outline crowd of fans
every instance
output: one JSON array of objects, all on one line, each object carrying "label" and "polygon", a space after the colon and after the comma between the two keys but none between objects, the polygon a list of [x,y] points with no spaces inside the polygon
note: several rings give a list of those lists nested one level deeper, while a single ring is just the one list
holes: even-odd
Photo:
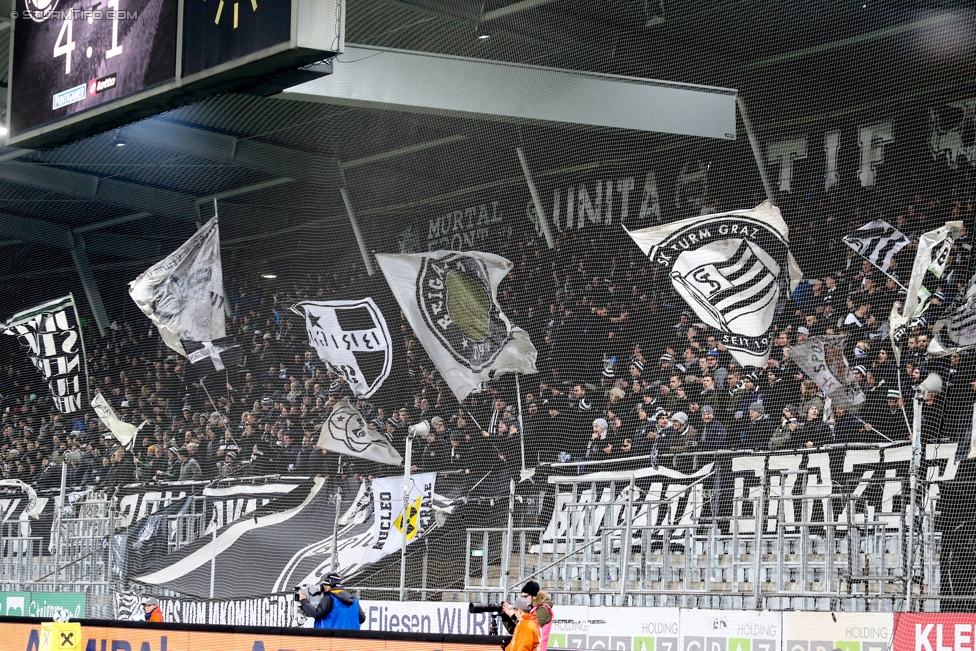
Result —
[{"label": "crowd of fans", "polygon": [[[402,454],[409,425],[426,419],[432,433],[414,445],[414,471],[438,471],[465,491],[499,492],[522,467],[555,461],[593,462],[633,457],[687,471],[714,450],[766,451],[821,447],[825,445],[909,440],[913,387],[931,371],[943,376],[945,391],[924,399],[922,441],[960,442],[960,455],[968,452],[976,379],[971,358],[931,358],[926,351],[936,318],[961,292],[968,278],[971,235],[958,242],[927,317],[909,336],[898,369],[888,337],[888,314],[908,280],[919,235],[951,219],[975,221],[968,174],[961,183],[933,183],[905,196],[885,189],[824,192],[813,189],[783,196],[781,206],[791,229],[792,250],[808,277],[783,303],[773,327],[770,359],[762,368],[741,368],[723,345],[721,333],[703,325],[674,292],[670,279],[651,266],[618,226],[595,225],[558,236],[551,251],[533,231],[498,240],[491,249],[516,265],[499,289],[499,301],[511,320],[529,333],[538,350],[539,375],[521,377],[520,396],[511,377],[502,378],[458,403],[404,322],[389,330],[403,333],[406,353],[403,400],[391,405],[353,399],[372,429],[384,432]],[[2,474],[47,488],[59,485],[62,461],[68,464],[68,485],[91,486],[161,481],[206,481],[242,475],[372,474],[380,467],[315,448],[321,425],[349,388],[309,348],[303,321],[286,308],[300,300],[322,298],[364,280],[362,263],[350,262],[337,271],[290,286],[254,286],[224,278],[234,311],[227,325],[247,352],[242,363],[202,382],[189,379],[185,360],[164,346],[151,324],[142,317],[114,325],[103,337],[85,332],[90,391],[103,393],[122,420],[142,426],[133,451],[124,450],[93,413],[62,415],[56,411],[37,372],[23,359],[8,358],[0,369]],[[846,354],[867,400],[855,413],[826,407],[822,392],[790,359],[790,348],[811,335],[847,334]],[[841,243],[843,235],[874,219],[887,219],[912,239],[884,273]]]}]

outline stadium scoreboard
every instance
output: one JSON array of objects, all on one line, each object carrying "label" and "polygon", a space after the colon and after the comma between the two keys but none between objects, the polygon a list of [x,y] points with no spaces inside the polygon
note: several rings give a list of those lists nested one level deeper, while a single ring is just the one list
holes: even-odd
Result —
[{"label": "stadium scoreboard", "polygon": [[7,145],[31,148],[48,148],[100,133],[187,103],[223,92],[258,86],[270,91],[314,77],[318,72],[294,73],[299,68],[331,57],[344,49],[344,0],[15,0],[8,94]]}]

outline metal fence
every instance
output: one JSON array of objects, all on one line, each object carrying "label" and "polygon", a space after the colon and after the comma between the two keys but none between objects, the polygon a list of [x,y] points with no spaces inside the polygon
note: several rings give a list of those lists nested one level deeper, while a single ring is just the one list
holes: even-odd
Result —
[{"label": "metal fence", "polygon": [[[666,506],[686,499],[688,515],[677,523],[635,524],[634,480],[620,492],[626,499],[587,502],[571,499],[565,505],[566,531],[556,534],[542,527],[500,527],[467,530],[464,598],[481,601],[511,600],[525,581],[533,578],[543,583],[556,604],[836,611],[899,611],[911,604],[924,610],[938,610],[939,602],[941,534],[935,529],[936,510],[931,504],[920,510],[914,536],[917,546],[916,573],[907,572],[910,508],[895,514],[868,509],[865,497],[856,494],[807,490],[805,473],[799,471],[798,488],[787,493],[774,484],[759,487],[749,495],[734,498],[731,516],[717,516],[708,505],[693,502],[712,498],[707,488],[711,475],[706,475],[668,500],[650,501],[650,506]],[[561,477],[556,486],[575,496],[587,490],[596,495],[596,481]]]},{"label": "metal fence", "polygon": [[[39,535],[43,526],[33,528],[28,520],[4,522],[0,528],[0,592],[71,592],[84,594],[87,617],[114,618],[114,594],[125,586],[119,569],[123,559],[112,557],[120,553],[112,543],[113,535],[124,525],[115,500],[102,493],[91,493],[84,498],[56,510],[49,536]],[[168,537],[167,550],[171,553],[203,536],[209,522],[204,511],[204,497],[194,496],[186,513],[167,516]],[[147,501],[148,512],[152,513],[168,505],[171,498]]]}]

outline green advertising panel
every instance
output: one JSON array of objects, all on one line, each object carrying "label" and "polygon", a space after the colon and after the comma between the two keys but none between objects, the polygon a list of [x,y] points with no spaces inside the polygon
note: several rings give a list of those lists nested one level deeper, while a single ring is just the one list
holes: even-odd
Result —
[{"label": "green advertising panel", "polygon": [[85,594],[72,592],[0,592],[0,615],[7,616],[25,616],[49,618],[53,617],[56,608],[63,607],[70,613],[72,620],[85,617]]}]

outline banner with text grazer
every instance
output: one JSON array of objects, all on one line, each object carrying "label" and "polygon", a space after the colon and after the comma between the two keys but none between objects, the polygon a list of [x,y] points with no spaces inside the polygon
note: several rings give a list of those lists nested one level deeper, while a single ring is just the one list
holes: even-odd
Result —
[{"label": "banner with text grazer", "polygon": [[[736,456],[704,452],[694,455],[701,469],[696,474],[688,475],[667,468],[675,462],[669,458],[661,459],[659,468],[632,470],[622,464],[611,470],[571,476],[572,481],[563,483],[563,477],[552,474],[547,480],[556,486],[553,513],[539,543],[547,550],[568,540],[585,540],[586,536],[600,535],[604,527],[618,527],[619,511],[609,508],[584,525],[581,518],[569,517],[577,505],[594,501],[625,502],[633,498],[632,526],[689,524],[717,498],[719,513],[731,517],[734,505],[746,500],[754,486],[768,486],[773,490],[791,496],[800,470],[805,472],[808,490],[839,490],[864,496],[865,506],[874,518],[891,528],[900,528],[903,506],[908,500],[908,464],[911,458],[911,444],[897,443],[863,447],[831,446],[825,449],[810,449]],[[939,504],[943,483],[954,480],[959,466],[955,456],[957,444],[927,444],[923,451],[929,482],[926,498],[930,504]],[[740,532],[755,532],[758,525],[764,527],[765,533],[776,533],[777,508],[782,508],[786,526],[792,528],[798,513],[790,499],[781,504],[766,503],[766,518],[742,511],[735,513]],[[722,478],[720,492],[708,494],[695,479],[714,470]],[[638,481],[638,492],[631,498],[629,494],[629,482],[634,475]],[[573,485],[581,479],[588,482],[587,488],[574,490]],[[821,511],[810,516],[818,520],[824,517]]]}]

